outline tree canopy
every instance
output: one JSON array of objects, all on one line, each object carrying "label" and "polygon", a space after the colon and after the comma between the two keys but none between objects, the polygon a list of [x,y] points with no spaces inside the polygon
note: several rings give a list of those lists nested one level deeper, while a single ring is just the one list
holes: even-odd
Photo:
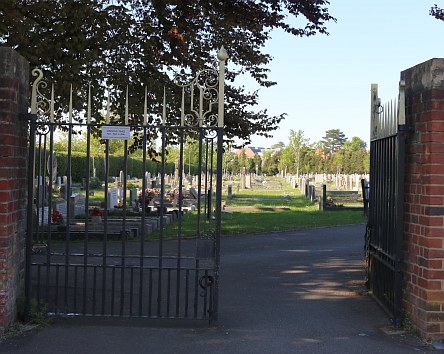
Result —
[{"label": "tree canopy", "polygon": [[347,140],[344,133],[338,129],[331,129],[326,131],[326,135],[322,138],[321,143],[323,147],[324,152],[325,152],[330,155],[343,146],[346,140]]},{"label": "tree canopy", "polygon": [[[223,45],[228,50],[229,58],[226,75],[227,79],[225,117],[227,139],[238,137],[248,142],[252,134],[268,136],[277,128],[284,115],[270,116],[266,110],[255,110],[259,92],[250,92],[235,83],[235,79],[241,75],[248,75],[255,79],[260,86],[267,87],[277,84],[268,78],[269,70],[267,66],[272,59],[271,55],[264,52],[264,46],[274,29],[280,29],[295,36],[311,36],[317,34],[327,34],[326,23],[335,20],[328,12],[329,1],[323,0],[162,0],[58,0],[51,1],[32,0],[1,0],[0,5],[0,45],[13,47],[30,62],[31,67],[40,67],[55,85],[62,107],[66,107],[67,93],[70,84],[74,85],[74,105],[79,113],[85,106],[85,94],[88,83],[92,84],[93,109],[99,121],[106,87],[111,88],[112,109],[116,117],[123,116],[125,86],[130,85],[130,112],[133,123],[142,122],[143,85],[147,85],[149,90],[149,111],[154,115],[160,112],[163,90],[166,85],[170,103],[174,98],[173,74],[183,70],[191,76],[214,61],[218,49]],[[168,108],[172,118],[179,117],[177,104],[171,104]]]}]

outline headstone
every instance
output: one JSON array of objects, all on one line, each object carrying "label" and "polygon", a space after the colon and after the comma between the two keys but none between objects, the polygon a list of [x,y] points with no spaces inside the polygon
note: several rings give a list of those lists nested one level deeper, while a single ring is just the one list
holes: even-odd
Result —
[{"label": "headstone", "polygon": [[228,199],[231,200],[232,198],[232,185],[230,185],[232,184],[228,185],[228,190],[227,195],[228,193]]},{"label": "headstone", "polygon": [[56,180],[57,176],[57,159],[56,154],[57,153],[53,152],[52,157],[52,166],[51,163],[51,156],[48,156],[47,163],[47,167],[48,175],[51,174],[52,174],[52,180],[53,184]]},{"label": "headstone", "polygon": [[55,203],[54,205],[54,209],[58,211],[62,214],[64,222],[65,220],[66,222],[67,214],[67,206],[66,202],[61,202],[59,203]]},{"label": "headstone", "polygon": [[122,183],[123,183],[124,179],[124,175],[123,171],[120,171],[119,176],[119,182]]},{"label": "headstone", "polygon": [[60,176],[58,176],[57,179],[57,188],[60,189],[62,182],[62,180]]},{"label": "headstone", "polygon": [[153,179],[151,182],[151,188],[153,188],[153,189],[157,187],[157,179]]},{"label": "headstone", "polygon": [[249,174],[245,176],[245,188],[247,189],[251,189],[251,175]]},{"label": "headstone", "polygon": [[117,204],[118,206],[118,188],[109,188],[108,191],[108,209],[113,209]]},{"label": "headstone", "polygon": [[63,199],[68,200],[69,196],[73,195],[72,194],[72,187],[68,192],[68,185],[66,183],[62,183],[61,187],[60,188],[60,195]]},{"label": "headstone", "polygon": [[192,197],[197,200],[198,198],[198,193],[196,189],[192,187],[191,186],[190,190],[189,190]]},{"label": "headstone", "polygon": [[69,206],[70,218],[74,218],[75,216],[80,214],[80,194],[78,193],[73,193],[69,198]]},{"label": "headstone", "polygon": [[132,206],[134,202],[135,203],[136,203],[138,199],[138,194],[139,192],[137,188],[131,188],[130,191],[130,202]]}]

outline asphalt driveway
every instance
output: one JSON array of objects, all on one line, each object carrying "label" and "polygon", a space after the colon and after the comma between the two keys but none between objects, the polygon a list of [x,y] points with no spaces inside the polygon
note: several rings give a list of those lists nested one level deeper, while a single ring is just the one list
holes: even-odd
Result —
[{"label": "asphalt driveway", "polygon": [[400,353],[428,351],[432,349],[420,341],[401,332],[391,331],[388,317],[366,293],[364,288],[363,245],[364,225],[350,226],[256,235],[226,237],[222,239],[219,315],[219,321],[212,327],[190,325],[184,326],[153,326],[152,322],[95,321],[91,322],[60,320],[47,327],[27,332],[17,337],[5,340],[0,345],[0,352],[18,353],[222,353]]}]

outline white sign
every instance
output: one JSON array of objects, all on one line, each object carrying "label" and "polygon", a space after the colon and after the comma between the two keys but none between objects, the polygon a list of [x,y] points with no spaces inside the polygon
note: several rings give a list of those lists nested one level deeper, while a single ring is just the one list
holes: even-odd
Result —
[{"label": "white sign", "polygon": [[130,127],[128,126],[102,126],[102,139],[117,140],[129,140],[130,138]]}]

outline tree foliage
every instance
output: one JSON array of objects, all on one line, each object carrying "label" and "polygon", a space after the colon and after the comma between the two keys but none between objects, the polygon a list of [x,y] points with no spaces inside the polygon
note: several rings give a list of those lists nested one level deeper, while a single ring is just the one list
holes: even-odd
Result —
[{"label": "tree foliage", "polygon": [[[268,152],[264,155],[264,162],[263,171],[268,174],[275,174],[281,171],[296,175],[300,173],[304,174],[315,173],[340,174],[368,173],[369,169],[369,152],[366,148],[366,144],[360,137],[352,137],[351,141],[344,138],[340,144],[334,143],[334,139],[332,139],[331,149],[332,153],[324,153],[325,143],[325,139],[315,143],[310,143],[308,139],[304,138],[304,132],[300,130],[296,132],[291,129],[289,137],[289,144],[282,150],[276,150]],[[326,136],[343,136],[339,129],[326,131]]]},{"label": "tree foliage", "polygon": [[[266,110],[256,110],[258,92],[249,92],[235,84],[235,79],[241,75],[250,75],[260,86],[267,87],[277,84],[268,78],[269,70],[267,66],[272,59],[271,55],[264,52],[264,46],[273,30],[280,29],[295,36],[311,36],[318,33],[327,34],[326,23],[334,19],[328,12],[329,1],[323,0],[301,0],[297,1],[277,0],[195,0],[191,1],[165,0],[2,0],[0,4],[0,45],[13,47],[30,62],[31,67],[42,67],[46,76],[56,85],[60,119],[67,103],[69,85],[74,84],[74,106],[80,120],[88,84],[92,84],[93,109],[97,122],[102,119],[100,113],[105,95],[105,86],[111,90],[112,109],[116,120],[123,118],[125,87],[130,86],[130,113],[133,124],[142,122],[144,84],[149,88],[149,110],[152,120],[158,120],[164,87],[167,87],[169,123],[177,123],[179,105],[174,101],[179,95],[172,81],[172,76],[182,70],[192,78],[198,70],[210,65],[216,57],[217,50],[224,44],[229,54],[229,63],[226,74],[227,79],[225,117],[227,139],[238,137],[248,142],[252,134],[268,136],[277,128],[284,115],[270,116]],[[141,140],[136,138],[134,142],[135,147],[140,146]],[[303,24],[297,28],[292,23]],[[174,142],[174,137],[169,136],[169,141]]]},{"label": "tree foliage", "polygon": [[323,147],[324,152],[328,154],[328,155],[332,155],[334,152],[342,147],[347,139],[344,133],[338,129],[329,129],[331,130],[327,130],[325,136],[322,138],[321,143]]}]

